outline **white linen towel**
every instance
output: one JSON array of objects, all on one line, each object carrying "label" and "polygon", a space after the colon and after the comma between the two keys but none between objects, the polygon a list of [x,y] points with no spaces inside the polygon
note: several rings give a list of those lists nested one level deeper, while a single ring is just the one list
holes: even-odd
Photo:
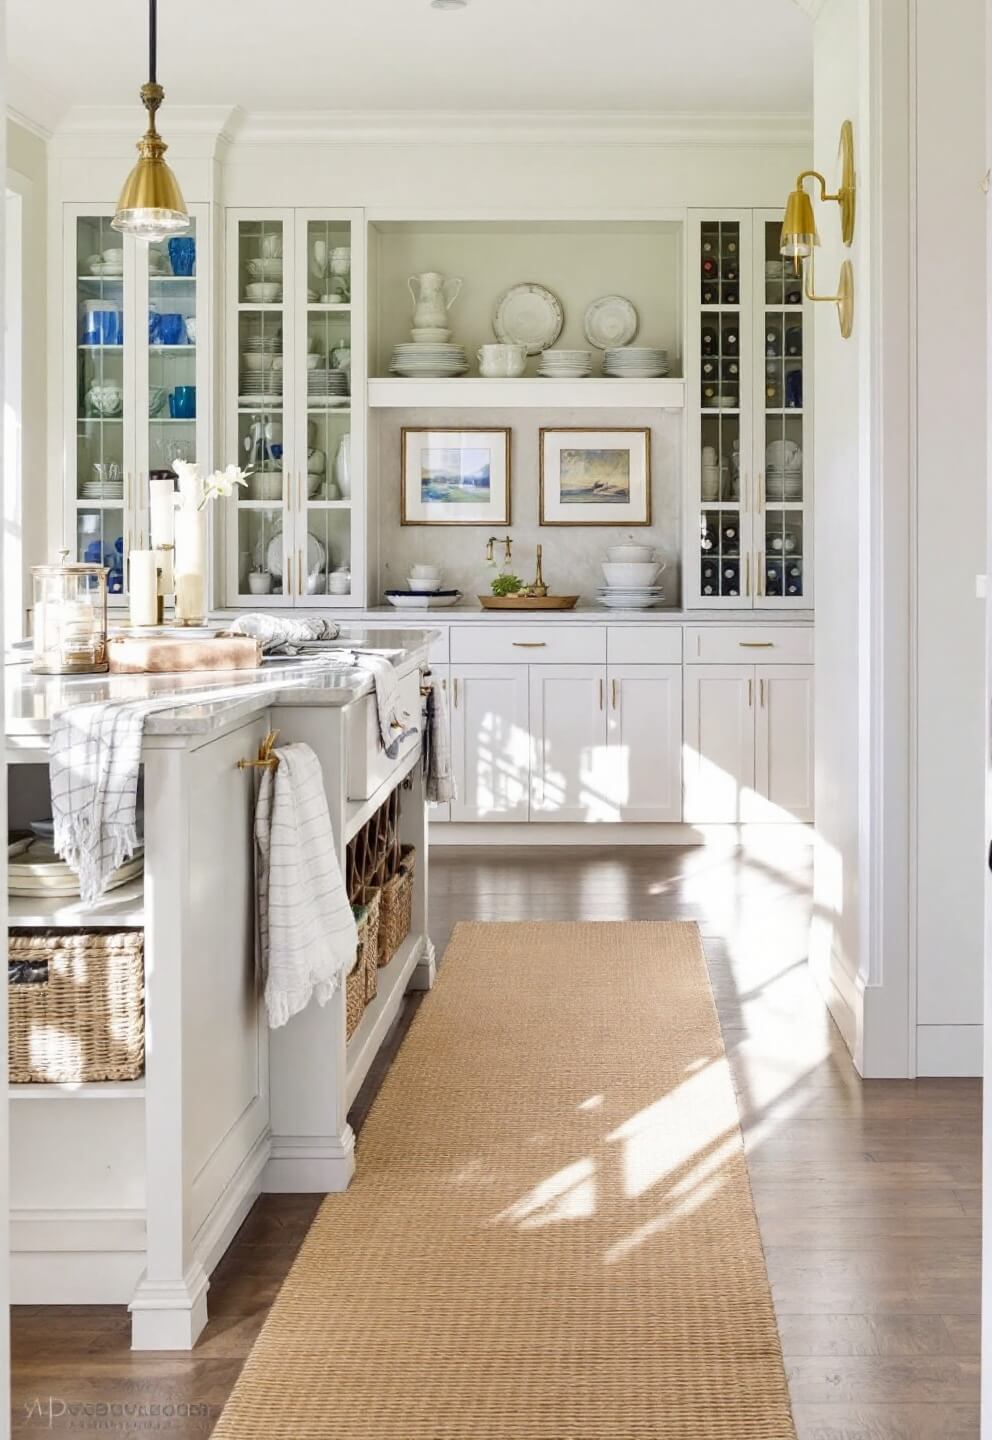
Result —
[{"label": "white linen towel", "polygon": [[445,803],[458,797],[451,765],[450,738],[446,707],[435,680],[431,684],[427,699],[426,730],[426,799],[433,803]]},{"label": "white linen towel", "polygon": [[416,720],[409,712],[401,709],[398,683],[395,666],[383,655],[368,651],[355,650],[354,654],[356,666],[371,673],[374,681],[378,723],[381,741],[388,757],[393,759],[398,752],[400,742],[416,729]]},{"label": "white linen towel", "polygon": [[257,881],[260,951],[265,983],[264,995],[270,1028],[280,1027],[305,1007],[314,993],[320,1005],[326,1004],[357,960],[357,928],[336,854],[319,760],[309,745],[295,744],[277,749],[278,767],[263,771],[255,813],[255,834],[258,850]]},{"label": "white linen towel", "polygon": [[292,617],[254,612],[236,618],[230,628],[230,632],[252,636],[260,641],[265,651],[276,647],[297,645],[318,640],[334,640],[340,633],[340,626],[335,622],[319,616]]}]

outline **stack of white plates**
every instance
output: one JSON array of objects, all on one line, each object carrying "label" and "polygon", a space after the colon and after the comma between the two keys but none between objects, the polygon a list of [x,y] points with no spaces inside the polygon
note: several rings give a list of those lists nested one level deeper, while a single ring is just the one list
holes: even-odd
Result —
[{"label": "stack of white plates", "polygon": [[260,400],[277,401],[281,398],[283,391],[283,373],[280,360],[278,367],[273,364],[266,364],[257,369],[241,368],[239,380],[239,398],[243,401],[256,401]]},{"label": "stack of white plates", "polygon": [[768,500],[798,502],[803,499],[803,480],[801,468],[789,470],[768,469],[766,473],[765,493]]},{"label": "stack of white plates", "polygon": [[451,343],[433,342],[410,342],[394,345],[391,373],[407,377],[428,378],[446,378],[463,375],[468,371],[467,357],[463,346]]},{"label": "stack of white plates", "polygon": [[86,480],[81,487],[81,498],[93,501],[119,501],[123,499],[123,480]]},{"label": "stack of white plates", "polygon": [[[51,845],[38,841],[20,856],[8,861],[8,893],[15,896],[34,897],[50,896],[71,898],[80,894],[78,875],[56,854]],[[143,849],[139,846],[130,860],[116,870],[109,879],[107,889],[114,889],[137,877],[143,869]]]},{"label": "stack of white plates", "polygon": [[571,379],[588,377],[591,371],[591,352],[587,350],[561,349],[550,349],[542,352],[537,374],[546,378]]},{"label": "stack of white plates", "polygon": [[656,378],[668,375],[668,351],[654,347],[638,346],[625,346],[608,349],[605,353],[604,362],[604,375],[619,378]]},{"label": "stack of white plates", "polygon": [[600,602],[608,608],[625,609],[641,609],[650,608],[662,602],[664,598],[662,587],[655,583],[663,567],[651,547],[632,545],[612,546],[607,552],[607,559],[602,566],[607,585],[599,590]]},{"label": "stack of white plates", "polygon": [[282,354],[283,346],[281,329],[271,324],[267,324],[256,319],[242,325],[241,331],[243,352],[274,354]]},{"label": "stack of white plates", "polygon": [[312,403],[326,399],[330,403],[339,404],[342,399],[348,397],[348,373],[341,369],[315,367],[307,371],[308,399]]}]

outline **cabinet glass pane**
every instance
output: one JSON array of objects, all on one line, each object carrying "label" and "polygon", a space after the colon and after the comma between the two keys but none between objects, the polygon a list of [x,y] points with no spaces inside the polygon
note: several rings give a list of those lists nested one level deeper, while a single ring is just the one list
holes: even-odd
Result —
[{"label": "cabinet glass pane", "polygon": [[187,234],[147,247],[149,304],[148,323],[148,453],[150,474],[169,474],[174,460],[194,461],[199,458],[196,453],[196,357],[197,333],[196,302],[196,224],[194,220]]},{"label": "cabinet glass pane", "polygon": [[703,598],[736,598],[742,594],[742,524],[740,482],[742,351],[740,323],[741,236],[738,222],[705,221],[700,230],[700,452],[699,591]]},{"label": "cabinet glass pane", "polygon": [[307,312],[305,365],[307,390],[307,473],[305,573],[303,580],[307,595],[350,594],[351,532],[351,229],[347,221],[310,220],[307,224]]},{"label": "cabinet glass pane", "polygon": [[124,570],[124,412],[130,397],[124,391],[124,253],[121,237],[112,229],[109,217],[87,216],[76,220],[75,257],[77,315],[75,465],[77,508],[76,541],[78,559],[106,564],[110,568],[109,589],[111,594],[122,594]]},{"label": "cabinet glass pane", "polygon": [[805,340],[800,280],[795,277],[790,263],[778,256],[780,228],[777,222],[767,222],[764,229],[765,302],[763,311],[765,472],[764,477],[763,593],[770,598],[802,598],[803,592],[805,473],[803,400]]},{"label": "cabinet glass pane", "polygon": [[283,282],[284,232],[279,220],[243,220],[238,227],[238,423],[238,463],[251,471],[247,486],[237,493],[238,595],[281,595],[290,591],[288,571],[292,550],[290,499],[284,463],[283,362],[284,301]]}]

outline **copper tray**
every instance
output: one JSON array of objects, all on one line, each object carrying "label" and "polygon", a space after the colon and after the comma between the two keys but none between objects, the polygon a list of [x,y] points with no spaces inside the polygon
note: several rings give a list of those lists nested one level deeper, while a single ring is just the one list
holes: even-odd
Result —
[{"label": "copper tray", "polygon": [[566,596],[547,596],[543,597],[510,595],[499,597],[490,595],[477,597],[482,608],[486,610],[541,611],[554,611],[569,610],[575,607],[580,597],[576,595]]}]

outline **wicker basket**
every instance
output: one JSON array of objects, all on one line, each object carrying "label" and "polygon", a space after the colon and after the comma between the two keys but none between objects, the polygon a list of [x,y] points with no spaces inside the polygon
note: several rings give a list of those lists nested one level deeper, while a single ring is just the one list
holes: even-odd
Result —
[{"label": "wicker basket", "polygon": [[375,893],[366,905],[352,905],[358,928],[358,952],[356,964],[346,979],[346,1037],[350,1039],[357,1028],[367,1003],[376,994],[378,940],[380,905],[379,893]]},{"label": "wicker basket", "polygon": [[144,1066],[144,981],[142,932],[64,932],[11,934],[8,943],[9,1049],[9,1079],[11,1083],[73,1083],[134,1080],[142,1075]]},{"label": "wicker basket", "polygon": [[412,924],[412,912],[416,850],[414,846],[406,846],[401,850],[396,872],[385,883],[382,890],[378,943],[378,967],[384,967],[388,964],[410,932]]}]

